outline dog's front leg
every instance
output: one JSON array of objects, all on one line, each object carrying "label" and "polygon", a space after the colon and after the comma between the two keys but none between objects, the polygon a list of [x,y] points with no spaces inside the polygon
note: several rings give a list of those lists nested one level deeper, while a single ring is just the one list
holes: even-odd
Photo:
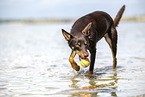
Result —
[{"label": "dog's front leg", "polygon": [[90,50],[91,57],[90,55],[91,62],[90,63],[90,67],[88,72],[89,76],[91,74],[93,74],[94,66],[96,54],[96,48],[92,50]]},{"label": "dog's front leg", "polygon": [[74,58],[76,54],[75,50],[74,52],[73,50],[70,56],[69,61],[71,64],[72,68],[76,70],[77,71],[81,70],[80,69],[80,65],[79,67],[75,61],[74,62]]}]

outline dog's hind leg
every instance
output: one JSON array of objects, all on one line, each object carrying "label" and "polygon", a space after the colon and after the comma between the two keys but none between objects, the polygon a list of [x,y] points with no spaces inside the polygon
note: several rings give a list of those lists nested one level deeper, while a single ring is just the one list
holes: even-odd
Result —
[{"label": "dog's hind leg", "polygon": [[69,61],[71,64],[72,68],[76,70],[77,71],[81,70],[80,69],[80,65],[79,67],[75,61],[74,62],[74,58],[76,54],[75,50],[74,52],[73,50],[70,56]]},{"label": "dog's hind leg", "polygon": [[113,26],[111,27],[112,41],[112,46],[113,60],[113,68],[116,69],[117,61],[116,55],[117,53],[117,41],[118,37],[116,28]]},{"label": "dog's hind leg", "polygon": [[112,31],[110,31],[104,35],[105,39],[109,45],[112,51],[113,59],[113,69],[116,69],[117,61],[116,55],[117,53],[117,32],[114,26],[112,26],[110,30]]}]

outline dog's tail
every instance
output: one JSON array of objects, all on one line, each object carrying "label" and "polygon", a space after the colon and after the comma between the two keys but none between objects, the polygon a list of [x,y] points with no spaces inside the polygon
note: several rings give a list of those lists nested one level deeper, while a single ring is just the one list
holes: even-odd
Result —
[{"label": "dog's tail", "polygon": [[114,26],[116,27],[118,25],[121,18],[125,9],[125,5],[124,4],[117,14],[114,20]]}]

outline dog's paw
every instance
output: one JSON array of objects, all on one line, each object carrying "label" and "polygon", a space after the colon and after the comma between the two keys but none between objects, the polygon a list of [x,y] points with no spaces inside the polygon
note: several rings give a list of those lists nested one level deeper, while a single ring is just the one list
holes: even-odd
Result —
[{"label": "dog's paw", "polygon": [[88,71],[88,76],[92,76],[93,75],[93,71]]},{"label": "dog's paw", "polygon": [[74,70],[79,71],[80,70],[80,66],[79,66],[76,64],[71,64],[73,69],[76,69]]},{"label": "dog's paw", "polygon": [[80,66],[76,65],[74,69],[77,71],[79,71],[80,70]]}]

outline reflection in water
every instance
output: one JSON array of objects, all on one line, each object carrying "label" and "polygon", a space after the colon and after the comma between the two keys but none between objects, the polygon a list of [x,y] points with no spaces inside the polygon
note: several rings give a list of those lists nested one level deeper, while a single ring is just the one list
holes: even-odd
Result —
[{"label": "reflection in water", "polygon": [[[109,73],[109,76],[107,73],[107,71],[110,69],[106,69],[108,70],[104,72],[104,71],[103,72],[104,73],[98,73],[96,72],[93,76],[90,77],[84,74],[80,75],[82,74],[75,75],[72,79],[71,77],[72,85],[69,86],[75,90],[77,89],[77,91],[73,91],[75,92],[70,95],[74,96],[90,97],[95,97],[99,95],[99,93],[107,92],[107,93],[111,95],[109,96],[117,96],[116,91],[117,91],[117,87],[116,84],[119,78],[117,76],[117,72],[115,70],[111,72],[111,76]],[[98,71],[98,72],[102,72],[102,71]],[[105,76],[105,79],[104,76],[105,75],[106,75],[108,76]],[[105,70],[103,69],[99,69],[102,70]],[[104,67],[107,68],[109,67]]]}]

